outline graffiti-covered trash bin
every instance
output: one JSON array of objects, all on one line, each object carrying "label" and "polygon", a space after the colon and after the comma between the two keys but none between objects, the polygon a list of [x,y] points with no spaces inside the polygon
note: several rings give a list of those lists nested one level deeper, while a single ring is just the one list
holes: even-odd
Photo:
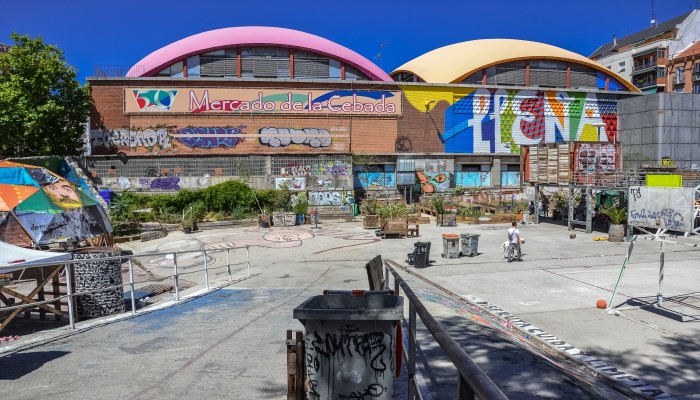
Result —
[{"label": "graffiti-covered trash bin", "polygon": [[112,259],[121,255],[121,251],[113,247],[98,247],[82,250],[73,254],[74,263],[73,271],[75,278],[75,293],[98,291],[96,292],[76,296],[76,308],[78,317],[101,317],[124,312],[125,311],[123,283],[120,258]]},{"label": "graffiti-covered trash bin", "polygon": [[480,234],[474,234],[464,233],[460,235],[461,237],[461,251],[463,256],[468,256],[472,257],[478,255],[478,245]]},{"label": "graffiti-covered trash bin", "polygon": [[401,338],[396,336],[403,316],[403,298],[384,291],[340,291],[312,297],[308,299],[293,310],[293,317],[301,322],[305,328],[304,337],[306,358],[305,362],[308,381],[307,398],[320,400],[365,398],[380,399],[392,399],[394,394],[394,380],[400,369],[397,360],[401,360]]},{"label": "graffiti-covered trash bin", "polygon": [[459,258],[460,249],[459,242],[461,237],[457,234],[442,234],[443,250],[442,257],[449,259],[455,259]]}]

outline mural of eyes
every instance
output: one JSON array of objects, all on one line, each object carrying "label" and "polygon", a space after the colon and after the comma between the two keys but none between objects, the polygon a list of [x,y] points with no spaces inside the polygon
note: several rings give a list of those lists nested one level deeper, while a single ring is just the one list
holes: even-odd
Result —
[{"label": "mural of eyes", "polygon": [[433,177],[433,180],[439,183],[442,183],[446,181],[447,179],[447,178],[446,174],[442,173]]}]

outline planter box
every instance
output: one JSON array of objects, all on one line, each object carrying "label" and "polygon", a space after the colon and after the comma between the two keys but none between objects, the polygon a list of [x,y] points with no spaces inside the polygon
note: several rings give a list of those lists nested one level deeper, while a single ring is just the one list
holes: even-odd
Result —
[{"label": "planter box", "polygon": [[282,226],[294,226],[296,223],[296,216],[294,213],[284,212],[273,212],[273,221],[272,219],[273,226],[281,227]]},{"label": "planter box", "polygon": [[408,234],[408,224],[406,219],[387,219],[382,222],[381,234],[384,238],[389,235],[396,235],[400,237],[406,237]]},{"label": "planter box", "polygon": [[374,229],[381,228],[381,221],[379,216],[377,215],[365,215],[363,221],[363,228],[368,229]]}]

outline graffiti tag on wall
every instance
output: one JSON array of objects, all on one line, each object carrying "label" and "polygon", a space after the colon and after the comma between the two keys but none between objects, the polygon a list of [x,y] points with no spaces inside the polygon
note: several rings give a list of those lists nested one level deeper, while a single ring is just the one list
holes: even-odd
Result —
[{"label": "graffiti tag on wall", "polygon": [[102,130],[91,131],[90,134],[91,145],[94,147],[125,147],[136,148],[138,147],[151,148],[158,145],[161,149],[172,147],[168,133],[164,127],[157,129],[148,129],[141,131],[134,131],[123,129],[110,131]]},{"label": "graffiti tag on wall", "polygon": [[235,137],[244,133],[242,131],[246,126],[242,125],[238,127],[199,127],[178,129],[178,134],[173,135],[180,142],[189,147],[206,148],[216,148],[218,147],[233,148],[240,142],[244,140],[243,137]]},{"label": "graffiti tag on wall", "polygon": [[306,179],[302,177],[293,177],[291,178],[275,178],[275,188],[278,190],[286,190],[284,189],[298,191],[306,189]]},{"label": "graffiti tag on wall", "polygon": [[351,166],[345,163],[334,161],[316,164],[300,164],[296,163],[288,165],[285,169],[287,174],[294,176],[317,176],[321,175],[330,176],[348,176],[351,172]]},{"label": "graffiti tag on wall", "polygon": [[637,226],[687,232],[693,230],[693,216],[694,188],[676,188],[631,186],[629,190],[629,208],[628,223],[633,226]]},{"label": "graffiti tag on wall", "polygon": [[314,206],[335,206],[352,205],[354,202],[354,196],[352,192],[340,191],[309,191],[308,193],[309,205]]},{"label": "graffiti tag on wall", "polygon": [[102,183],[100,187],[116,190],[134,190],[138,191],[161,190],[176,191],[182,189],[196,189],[208,187],[210,182],[210,175],[206,174],[204,176],[196,177],[179,177],[175,176],[165,177],[135,177],[129,178],[124,176],[117,178],[103,178]]},{"label": "graffiti tag on wall", "polygon": [[305,145],[314,148],[321,148],[331,146],[333,140],[328,129],[307,128],[302,129],[288,128],[281,128],[267,127],[259,130],[260,139],[260,143],[272,147],[283,147],[291,145]]}]

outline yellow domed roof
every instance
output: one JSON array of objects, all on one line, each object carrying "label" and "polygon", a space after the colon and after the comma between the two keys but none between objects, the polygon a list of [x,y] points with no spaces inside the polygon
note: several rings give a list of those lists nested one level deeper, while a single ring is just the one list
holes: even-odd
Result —
[{"label": "yellow domed roof", "polygon": [[624,78],[602,65],[576,53],[554,46],[538,42],[510,39],[483,39],[458,43],[438,48],[420,56],[404,64],[392,72],[392,75],[401,72],[412,73],[428,83],[459,83],[466,77],[481,69],[494,65],[516,60],[537,59],[558,60],[585,65],[615,78],[630,91],[639,92],[637,88]]}]

